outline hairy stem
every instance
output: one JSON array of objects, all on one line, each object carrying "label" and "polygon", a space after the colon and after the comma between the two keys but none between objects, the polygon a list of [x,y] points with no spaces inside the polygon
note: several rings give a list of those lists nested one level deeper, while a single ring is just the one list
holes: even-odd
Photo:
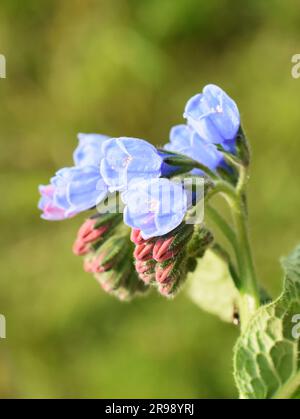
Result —
[{"label": "hairy stem", "polygon": [[232,208],[232,212],[235,223],[238,246],[241,262],[241,269],[240,273],[242,282],[242,286],[240,292],[240,306],[241,326],[243,331],[245,329],[251,317],[260,305],[260,300],[258,286],[249,239],[246,210],[242,194],[237,194],[237,198],[235,204]]},{"label": "hairy stem", "polygon": [[240,317],[242,330],[245,329],[250,319],[259,306],[260,302],[259,292],[248,234],[247,215],[245,200],[245,187],[247,180],[247,168],[241,167],[239,179],[236,188],[221,180],[215,181],[215,186],[208,194],[207,199],[209,199],[217,193],[220,193],[224,196],[230,207],[234,221],[235,226],[235,230],[231,229],[226,222],[215,210],[208,206],[206,207],[209,215],[219,227],[223,233],[231,243],[235,251],[239,272],[239,277],[241,281],[240,294]]},{"label": "hairy stem", "polygon": [[207,204],[205,208],[206,212],[211,220],[216,224],[227,239],[231,245],[234,251],[236,257],[239,270],[240,272],[242,260],[241,259],[235,232],[227,222],[218,212],[216,209]]}]

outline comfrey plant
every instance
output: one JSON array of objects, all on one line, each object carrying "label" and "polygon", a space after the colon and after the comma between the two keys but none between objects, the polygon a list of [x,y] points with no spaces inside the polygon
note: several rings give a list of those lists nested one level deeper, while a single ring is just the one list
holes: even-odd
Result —
[{"label": "comfrey plant", "polygon": [[[152,287],[165,297],[173,297],[186,282],[185,290],[200,307],[240,326],[241,335],[234,349],[234,375],[241,398],[285,398],[300,397],[300,379],[299,334],[295,333],[295,318],[300,318],[300,246],[282,262],[285,275],[283,291],[280,297],[272,302],[257,281],[248,235],[246,186],[249,175],[250,156],[248,143],[241,125],[239,111],[235,102],[220,88],[214,85],[209,85],[188,101],[183,114],[187,123],[171,128],[169,142],[159,150],[145,140],[125,137],[111,138],[96,134],[79,134],[79,143],[73,155],[75,165],[58,171],[47,186],[40,186],[39,208],[43,211],[42,218],[49,220],[61,220],[90,209],[92,213],[79,229],[73,248],[74,253],[83,257],[84,270],[92,274],[104,290],[122,300],[129,300],[136,295],[144,293]],[[230,221],[217,209],[214,200],[215,195],[223,196],[231,211]],[[225,236],[222,245],[215,232],[205,224],[206,219]],[[205,221],[202,213],[205,206]]]}]

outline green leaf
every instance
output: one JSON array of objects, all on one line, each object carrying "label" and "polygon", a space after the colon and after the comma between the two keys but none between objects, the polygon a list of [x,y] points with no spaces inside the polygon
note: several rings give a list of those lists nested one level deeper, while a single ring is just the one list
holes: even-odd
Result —
[{"label": "green leaf", "polygon": [[300,246],[298,246],[290,256],[282,260],[283,267],[285,274],[284,289],[282,295],[274,302],[260,308],[251,320],[247,328],[236,344],[234,358],[234,374],[241,398],[254,399],[285,398],[299,397],[300,393],[300,321],[297,315],[300,315]]},{"label": "green leaf", "polygon": [[198,260],[196,269],[188,275],[187,290],[189,297],[202,309],[212,314],[216,315],[224,321],[229,322],[233,321],[234,310],[237,304],[238,294],[235,288],[226,263],[221,257],[211,250],[210,249],[205,252],[204,257]]}]

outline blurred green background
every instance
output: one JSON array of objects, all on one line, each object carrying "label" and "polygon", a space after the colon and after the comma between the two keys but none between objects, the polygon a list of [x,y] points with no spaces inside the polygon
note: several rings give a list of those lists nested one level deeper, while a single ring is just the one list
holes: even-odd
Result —
[{"label": "blurred green background", "polygon": [[170,126],[182,122],[183,107],[188,98],[210,82],[219,84],[237,101],[253,150],[252,174],[249,189],[251,232],[259,275],[264,285],[275,295],[280,291],[281,275],[278,258],[289,251],[300,238],[299,218],[300,208],[299,180],[300,176],[300,80],[291,77],[291,57],[300,51],[300,10],[298,1],[280,0],[110,0],[104,1],[2,0],[0,7],[0,52],[7,58],[7,78],[0,80],[1,237],[0,310],[7,319],[7,340],[0,340],[0,397],[236,397],[232,375],[232,347],[237,336],[237,330],[195,307],[183,293],[170,302],[153,293],[147,298],[138,299],[129,304],[119,302],[102,292],[95,281],[83,272],[80,259],[72,255],[71,246],[82,217],[63,222],[52,223],[40,220],[37,208],[37,184],[46,182],[56,169],[71,164],[71,154],[76,144],[76,132],[96,132],[116,136],[124,135],[145,138],[157,144],[166,143]]}]

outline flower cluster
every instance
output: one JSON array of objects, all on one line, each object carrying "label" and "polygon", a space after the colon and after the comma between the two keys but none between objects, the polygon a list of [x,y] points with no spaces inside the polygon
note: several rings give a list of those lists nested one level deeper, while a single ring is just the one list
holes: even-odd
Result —
[{"label": "flower cluster", "polygon": [[[39,207],[42,211],[42,218],[49,220],[63,220],[88,209],[95,212],[80,226],[72,251],[83,259],[83,269],[98,281],[103,290],[121,300],[128,300],[153,288],[162,296],[169,298],[175,295],[188,278],[190,283],[188,290],[190,297],[202,308],[226,320],[240,325],[242,334],[234,349],[235,377],[242,398],[295,397],[300,378],[296,371],[284,378],[276,372],[290,371],[290,366],[298,364],[296,344],[282,332],[289,329],[300,292],[295,292],[299,282],[300,246],[284,262],[286,279],[282,296],[269,304],[269,295],[258,285],[248,234],[247,218],[248,214],[246,188],[249,177],[250,154],[247,141],[240,123],[239,111],[234,101],[221,89],[214,85],[209,85],[187,102],[183,115],[186,122],[171,128],[169,142],[159,149],[142,139],[125,137],[113,138],[96,134],[78,134],[79,142],[73,156],[73,165],[58,171],[50,180],[49,185],[41,185]],[[232,218],[222,216],[212,197],[218,194],[224,197]],[[295,350],[286,352],[275,350],[281,344],[291,343]],[[261,359],[264,360],[263,389],[257,371],[261,370]],[[219,241],[219,236],[211,232],[216,226],[227,241]],[[280,378],[274,385],[274,370]],[[212,226],[204,221],[204,210]]]},{"label": "flower cluster", "polygon": [[[41,185],[39,189],[41,197],[39,203],[43,218],[47,220],[60,220],[72,217],[81,212],[97,208],[115,195],[121,200],[124,225],[120,223],[121,214],[109,214],[88,219],[81,227],[73,247],[74,253],[85,257],[84,269],[94,274],[104,288],[114,293],[118,290],[131,289],[128,295],[134,293],[142,285],[157,282],[159,291],[165,295],[173,295],[189,269],[187,265],[193,265],[188,244],[193,242],[194,238],[199,236],[198,229],[186,223],[199,199],[200,195],[189,189],[178,175],[185,174],[208,179],[211,172],[218,176],[218,171],[226,168],[224,152],[236,155],[236,143],[240,125],[239,111],[234,101],[218,86],[209,85],[187,102],[183,115],[187,124],[173,127],[170,133],[170,141],[161,150],[142,139],[126,137],[113,138],[97,134],[78,134],[78,145],[73,154],[73,166],[61,169],[50,180],[49,185]],[[134,252],[135,266],[141,280],[138,279],[133,269],[132,244],[129,239],[129,226],[132,230],[132,239],[136,246]],[[206,241],[202,237],[200,245]]]}]

